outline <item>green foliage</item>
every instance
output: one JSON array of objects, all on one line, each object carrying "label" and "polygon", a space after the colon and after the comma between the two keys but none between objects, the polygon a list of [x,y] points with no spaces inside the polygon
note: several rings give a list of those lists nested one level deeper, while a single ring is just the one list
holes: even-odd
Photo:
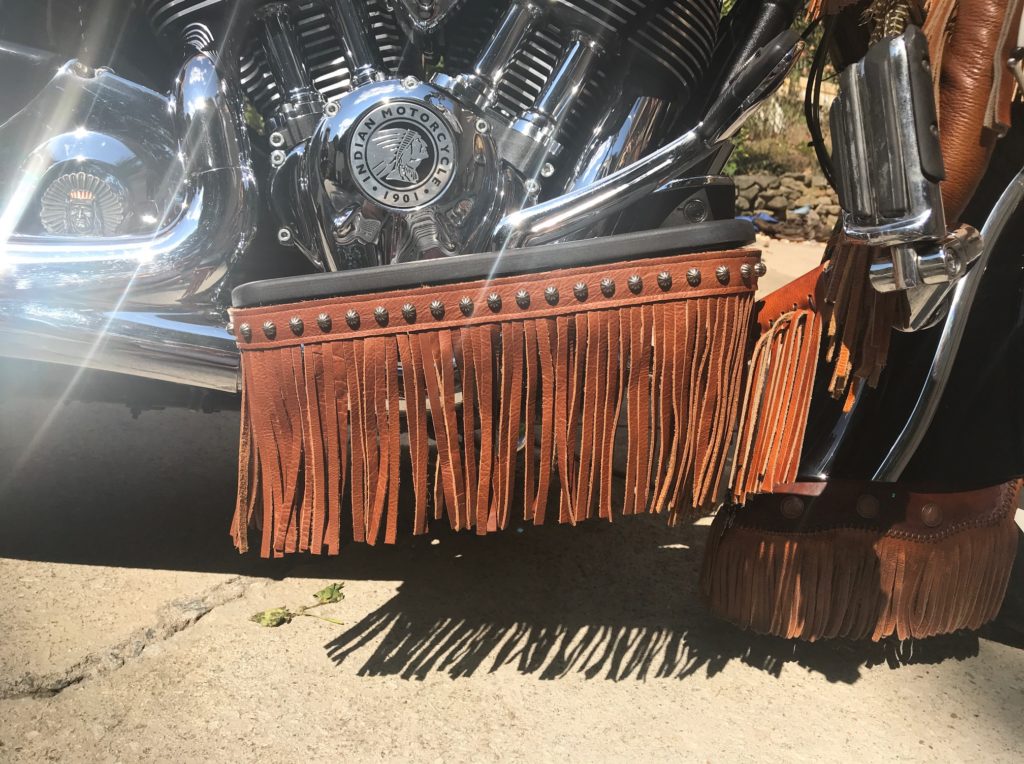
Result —
[{"label": "green foliage", "polygon": [[292,621],[296,614],[293,613],[285,607],[278,607],[259,612],[251,616],[250,620],[264,627],[278,627]]},{"label": "green foliage", "polygon": [[311,596],[318,601],[314,605],[301,606],[294,610],[283,606],[259,612],[251,616],[249,620],[263,627],[275,628],[291,622],[296,617],[305,616],[317,618],[338,625],[344,625],[342,622],[313,613],[307,611],[326,605],[337,603],[344,599],[343,583],[336,582],[316,592]]},{"label": "green foliage", "polygon": [[313,596],[321,605],[326,604],[330,604],[338,602],[345,598],[342,591],[344,583],[334,583],[315,593]]}]

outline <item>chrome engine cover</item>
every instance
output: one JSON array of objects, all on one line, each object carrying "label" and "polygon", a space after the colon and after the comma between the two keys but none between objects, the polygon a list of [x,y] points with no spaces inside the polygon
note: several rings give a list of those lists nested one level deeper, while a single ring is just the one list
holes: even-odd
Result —
[{"label": "chrome engine cover", "polygon": [[331,270],[457,254],[484,247],[495,220],[526,197],[523,181],[503,168],[485,116],[439,87],[410,78],[369,84],[347,94],[334,103],[309,140],[293,148],[273,178],[272,191],[277,215],[294,224],[294,244],[319,266]]}]

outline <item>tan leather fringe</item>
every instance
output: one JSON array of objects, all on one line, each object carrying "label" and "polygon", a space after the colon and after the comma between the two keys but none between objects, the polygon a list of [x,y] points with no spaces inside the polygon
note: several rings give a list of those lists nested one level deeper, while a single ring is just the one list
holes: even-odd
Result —
[{"label": "tan leather fringe", "polygon": [[[243,348],[243,400],[238,502],[231,532],[240,551],[248,550],[250,528],[262,529],[262,555],[301,552],[337,554],[344,536],[371,544],[395,542],[398,532],[426,533],[432,521],[445,520],[454,529],[486,534],[519,521],[540,525],[548,518],[549,497],[559,522],[573,524],[595,516],[611,520],[614,506],[629,514],[650,511],[677,514],[709,505],[721,490],[722,470],[737,424],[754,284],[723,287],[713,282],[710,297],[653,296],[610,308],[573,306],[573,312],[533,317],[482,316],[459,325],[404,327],[352,338],[337,336]],[[627,444],[624,496],[612,489],[613,452],[619,438]],[[413,501],[399,502],[401,476],[410,475]],[[687,289],[684,267],[671,289]],[[617,427],[624,410],[626,427]],[[654,271],[644,281],[655,284]]]},{"label": "tan leather fringe", "polygon": [[825,292],[821,307],[827,338],[824,361],[832,367],[828,390],[839,401],[849,396],[854,379],[864,379],[872,387],[876,386],[886,363],[893,326],[901,310],[900,293],[879,293],[871,286],[868,275],[874,249],[844,241],[831,247],[829,266],[824,274]]},{"label": "tan leather fringe", "polygon": [[734,513],[721,511],[713,523],[704,562],[701,585],[713,611],[743,628],[764,634],[814,641],[822,638],[881,639],[894,635],[899,639],[922,638],[964,629],[977,629],[997,615],[1006,591],[1019,537],[1014,518],[1017,490],[1006,490],[1000,507],[984,519],[930,539],[920,540],[864,529],[838,528],[811,533],[787,533],[730,525]]},{"label": "tan leather fringe", "polygon": [[796,479],[821,343],[822,324],[820,315],[809,307],[782,314],[758,339],[750,362],[731,485],[735,503],[743,504],[749,494],[772,492],[777,484],[791,482]]}]

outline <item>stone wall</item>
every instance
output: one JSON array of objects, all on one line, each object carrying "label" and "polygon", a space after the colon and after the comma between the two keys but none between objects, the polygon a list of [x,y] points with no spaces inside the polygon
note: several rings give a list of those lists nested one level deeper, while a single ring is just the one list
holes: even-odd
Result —
[{"label": "stone wall", "polygon": [[809,173],[786,173],[782,175],[738,175],[733,178],[737,192],[736,206],[738,215],[753,216],[759,229],[770,235],[788,239],[827,241],[841,212],[836,195],[823,176]]}]

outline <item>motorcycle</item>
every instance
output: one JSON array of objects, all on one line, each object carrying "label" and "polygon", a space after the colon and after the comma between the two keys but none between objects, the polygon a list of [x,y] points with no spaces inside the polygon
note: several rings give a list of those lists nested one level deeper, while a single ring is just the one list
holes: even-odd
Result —
[{"label": "motorcycle", "polygon": [[[1006,592],[1019,534],[1013,520],[1024,462],[1024,418],[1016,390],[1024,283],[1018,259],[1024,132],[1010,121],[1014,90],[1024,79],[1019,3],[1000,0],[836,2],[677,0],[116,0],[75,3],[8,0],[0,5],[0,65],[5,81],[0,129],[0,357],[76,366],[174,384],[241,411],[239,499],[231,534],[242,552],[257,537],[262,554],[339,553],[344,540],[393,542],[399,532],[427,533],[436,521],[483,535],[521,521],[575,523],[651,511],[679,519],[717,510],[702,579],[711,608],[745,628],[802,639],[920,637],[980,626],[995,616]],[[742,122],[778,88],[807,47],[806,114],[812,145],[844,211],[820,267],[760,300],[754,294],[764,270],[749,224],[735,218],[735,187],[723,172]],[[829,65],[839,74],[827,146],[818,103]]]}]

